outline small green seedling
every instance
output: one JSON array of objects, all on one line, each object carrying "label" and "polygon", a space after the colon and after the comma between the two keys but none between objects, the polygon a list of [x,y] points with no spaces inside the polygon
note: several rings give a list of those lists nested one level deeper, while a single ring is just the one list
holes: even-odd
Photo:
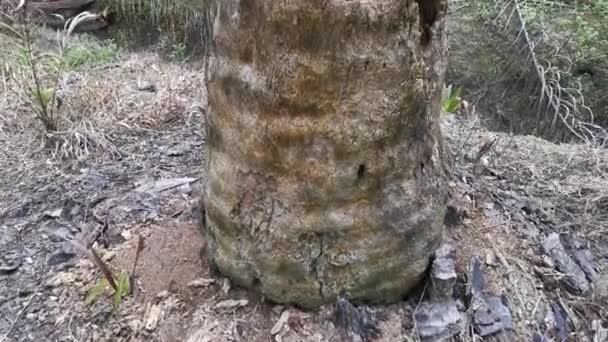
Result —
[{"label": "small green seedling", "polygon": [[176,61],[180,61],[180,62],[185,60],[187,55],[187,46],[183,43],[177,43],[172,46],[173,49],[171,53],[171,58]]},{"label": "small green seedling", "polygon": [[48,87],[44,88],[32,89],[32,94],[29,94],[30,98],[37,102],[40,107],[48,108],[51,103],[55,99],[56,89],[55,87]]},{"label": "small green seedling", "polygon": [[91,305],[95,303],[97,300],[105,291],[110,285],[107,279],[103,278],[103,279],[90,289],[89,290],[86,297],[85,302],[87,305]]},{"label": "small green seedling", "polygon": [[136,267],[139,255],[144,246],[143,237],[140,236],[136,253],[135,259],[131,273],[123,271],[116,277],[109,268],[98,255],[92,247],[88,248],[93,261],[100,269],[104,277],[103,279],[89,290],[85,299],[85,304],[90,305],[94,304],[104,293],[108,288],[112,288],[114,290],[112,307],[115,312],[120,306],[124,298],[131,294],[131,279],[135,272]]},{"label": "small green seedling", "polygon": [[445,113],[454,113],[460,108],[462,104],[462,100],[460,96],[462,91],[462,86],[458,86],[455,90],[452,85],[448,85],[450,86],[444,88],[442,95],[441,105],[442,109]]},{"label": "small green seedling", "polygon": [[[115,283],[117,287],[114,291],[113,298],[113,311],[117,310],[120,306],[124,298],[128,296],[131,292],[131,288],[130,277],[127,271],[122,271],[119,276],[115,279]],[[90,305],[94,304],[103,294],[107,289],[112,287],[107,279],[103,278],[99,283],[94,286],[88,291],[87,296],[85,300],[85,304]]]}]

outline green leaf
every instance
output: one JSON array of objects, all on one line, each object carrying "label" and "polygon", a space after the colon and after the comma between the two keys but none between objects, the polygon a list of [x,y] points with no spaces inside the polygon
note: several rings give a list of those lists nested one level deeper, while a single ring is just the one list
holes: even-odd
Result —
[{"label": "green leaf", "polygon": [[85,302],[86,305],[90,305],[96,302],[96,301],[103,293],[108,286],[109,288],[109,282],[104,278],[97,284],[90,289],[89,289]]},{"label": "green leaf", "polygon": [[55,94],[55,88],[53,87],[49,87],[47,88],[43,88],[38,90],[34,90],[34,94],[31,94],[32,99],[36,102],[36,104],[42,108],[47,108],[49,103],[51,102]]},{"label": "green leaf", "polygon": [[117,280],[117,289],[115,293],[114,292],[113,309],[115,310],[119,307],[123,299],[131,293],[131,289],[130,278],[128,272],[122,271],[119,276]]},{"label": "green leaf", "polygon": [[462,86],[453,89],[452,85],[447,86],[449,87],[444,87],[444,92],[443,90],[441,105],[444,112],[449,113],[454,113],[461,105],[462,101],[460,97],[462,90]]}]

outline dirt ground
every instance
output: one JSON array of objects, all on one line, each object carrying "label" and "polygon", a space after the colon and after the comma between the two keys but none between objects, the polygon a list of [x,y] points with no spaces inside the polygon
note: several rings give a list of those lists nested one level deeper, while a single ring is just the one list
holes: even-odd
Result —
[{"label": "dirt ground", "polygon": [[[0,342],[19,341],[420,341],[414,317],[420,305],[426,301],[425,286],[399,303],[369,307],[378,321],[379,335],[347,337],[334,323],[331,305],[313,313],[270,303],[254,293],[235,287],[205,263],[205,241],[200,231],[200,202],[205,156],[204,120],[206,98],[202,62],[173,63],[151,53],[124,52],[115,63],[68,74],[62,93],[69,110],[84,116],[79,129],[46,139],[37,122],[30,117],[22,104],[0,93],[0,195]],[[477,254],[483,262],[490,294],[502,296],[509,306],[513,321],[510,341],[562,341],[606,341],[608,319],[608,242],[606,238],[608,213],[608,151],[584,146],[551,144],[533,137],[520,137],[488,132],[477,125],[474,117],[446,118],[444,128],[446,154],[452,173],[452,208],[455,220],[446,227],[446,240],[455,244],[458,278],[454,295],[466,303],[470,259]],[[552,232],[577,235],[593,255],[598,276],[589,294],[572,295],[559,284],[564,275],[542,255],[542,241]],[[93,247],[116,273],[133,269],[141,236],[144,243],[134,273],[133,292],[113,311],[110,289],[92,305],[85,304],[86,293],[103,278],[99,269],[69,241],[93,242]],[[454,341],[483,340],[471,335],[472,323],[466,319]],[[477,158],[481,148],[491,140],[498,140],[481,158]],[[552,170],[546,159],[555,160],[561,173]],[[586,202],[585,211],[574,204]]]}]

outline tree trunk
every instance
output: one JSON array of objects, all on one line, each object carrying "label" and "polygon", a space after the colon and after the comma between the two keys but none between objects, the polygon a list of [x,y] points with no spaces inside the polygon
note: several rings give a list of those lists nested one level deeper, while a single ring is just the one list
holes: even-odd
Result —
[{"label": "tree trunk", "polygon": [[338,296],[375,301],[397,300],[420,281],[442,236],[446,191],[439,122],[441,92],[447,60],[443,18],[447,7],[444,0],[214,0],[211,9],[213,20],[213,51],[208,71],[209,100],[208,137],[209,157],[205,201],[209,257],[219,270],[239,284],[259,290],[270,300],[313,308],[335,300]]}]

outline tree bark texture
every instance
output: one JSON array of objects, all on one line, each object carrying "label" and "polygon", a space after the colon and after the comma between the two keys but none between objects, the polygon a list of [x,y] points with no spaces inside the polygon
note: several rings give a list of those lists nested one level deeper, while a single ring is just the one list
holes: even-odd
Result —
[{"label": "tree bark texture", "polygon": [[208,69],[209,104],[207,121],[209,157],[205,199],[208,255],[220,271],[241,285],[259,290],[270,300],[313,308],[335,300],[339,296],[372,301],[390,301],[398,299],[419,282],[429,264],[429,260],[442,238],[446,191],[439,122],[441,92],[447,60],[444,26],[446,0],[217,0],[212,2],[213,50]]}]

